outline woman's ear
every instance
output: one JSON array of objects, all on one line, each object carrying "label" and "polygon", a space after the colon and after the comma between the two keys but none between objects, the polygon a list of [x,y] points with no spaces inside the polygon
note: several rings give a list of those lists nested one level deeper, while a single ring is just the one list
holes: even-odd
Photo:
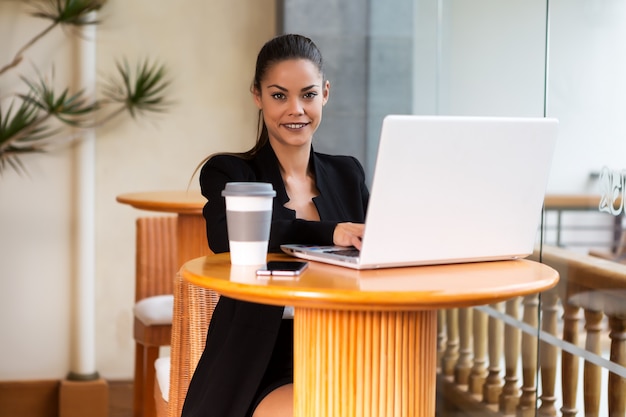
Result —
[{"label": "woman's ear", "polygon": [[260,91],[257,89],[253,89],[252,91],[253,99],[257,107],[261,110],[262,110],[262,106],[261,95]]},{"label": "woman's ear", "polygon": [[328,80],[324,83],[323,92],[323,105],[327,105],[326,104],[329,98],[330,87],[330,83]]}]

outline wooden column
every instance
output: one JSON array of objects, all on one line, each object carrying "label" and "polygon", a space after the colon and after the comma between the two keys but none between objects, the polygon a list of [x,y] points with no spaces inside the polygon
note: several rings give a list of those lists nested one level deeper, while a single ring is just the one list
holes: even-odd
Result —
[{"label": "wooden column", "polygon": [[[583,392],[585,417],[595,417],[599,416],[601,392],[601,367],[600,367],[585,360],[584,366],[583,387]],[[585,349],[599,356],[601,355],[601,337],[603,313],[599,311],[594,311],[589,309],[584,311],[586,336]]]},{"label": "wooden column", "polygon": [[446,326],[446,309],[441,309],[437,311],[437,363],[438,369],[440,369],[445,352],[447,343]]},{"label": "wooden column", "polygon": [[376,312],[321,310],[296,307],[294,322],[294,410],[297,417],[328,417],[347,416],[370,417],[433,417],[435,413],[435,402],[437,315],[435,310],[408,312]]},{"label": "wooden column", "polygon": [[[502,321],[493,317],[489,317],[488,322],[488,341],[489,345],[488,349],[489,361],[488,373],[483,391],[483,402],[492,405],[497,405],[499,396],[502,390],[503,381],[501,375],[501,369],[500,364],[502,356],[503,346],[503,333],[504,325]],[[498,303],[491,306],[497,311],[502,312],[504,303]]]},{"label": "wooden column", "polygon": [[487,337],[488,315],[480,310],[476,309],[473,312],[473,335],[474,357],[473,364],[470,375],[468,390],[470,393],[478,396],[482,395],[483,386],[485,382],[487,374]]},{"label": "wooden column", "polygon": [[460,342],[459,349],[459,357],[454,369],[454,380],[457,385],[469,385],[469,378],[472,366],[472,318],[473,309],[469,308],[460,308],[458,312],[459,338]]},{"label": "wooden column", "polygon": [[[520,354],[520,330],[514,326],[506,324],[504,334],[504,342],[505,370],[504,385],[499,400],[499,410],[505,414],[514,414],[519,400],[518,371],[518,361]],[[506,302],[506,314],[514,319],[519,319],[519,308],[521,299],[518,296]]]},{"label": "wooden column", "polygon": [[[566,351],[562,351],[562,379],[563,401],[563,406],[561,410],[563,417],[575,417],[577,413],[576,403],[577,401],[577,391],[579,371],[578,357]],[[579,336],[578,325],[580,320],[579,307],[565,303],[564,308],[563,327],[563,340],[571,343],[577,346]]]},{"label": "wooden column", "polygon": [[[626,315],[622,309],[622,311],[615,315],[609,315],[609,327],[610,331],[609,336],[611,340],[610,357],[611,362],[624,366],[626,366]],[[622,416],[626,415],[626,379],[610,371],[608,379],[608,388],[609,396],[608,400],[609,410],[609,416]]]},{"label": "wooden column", "polygon": [[459,356],[459,341],[458,318],[458,309],[448,309],[446,312],[446,326],[447,340],[445,352],[444,352],[441,366],[443,375],[448,376],[454,376],[454,369]]},{"label": "wooden column", "polygon": [[[556,398],[556,377],[557,373],[556,368],[558,352],[557,347],[548,342],[542,341],[540,345],[540,356],[541,384],[542,388],[541,397],[541,404],[538,411],[538,415],[542,417],[553,417],[557,415],[555,406]],[[542,294],[541,302],[542,316],[542,321],[541,326],[543,331],[554,336],[557,336],[558,309],[558,294],[554,291],[549,291]]]}]

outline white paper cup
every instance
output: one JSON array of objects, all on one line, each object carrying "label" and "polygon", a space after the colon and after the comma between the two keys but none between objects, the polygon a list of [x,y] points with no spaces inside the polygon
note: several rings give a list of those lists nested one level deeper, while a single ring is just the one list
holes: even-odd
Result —
[{"label": "white paper cup", "polygon": [[235,182],[227,183],[222,193],[226,203],[227,224],[231,261],[231,265],[261,265],[266,263],[271,220],[273,199],[276,194],[271,184],[256,182]]}]

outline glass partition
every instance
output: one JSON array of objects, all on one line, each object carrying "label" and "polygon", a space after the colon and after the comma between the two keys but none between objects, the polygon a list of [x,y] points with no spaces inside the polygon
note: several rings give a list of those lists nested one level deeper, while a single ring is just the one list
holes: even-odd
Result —
[{"label": "glass partition", "polygon": [[[626,274],[623,225],[626,148],[624,117],[626,46],[623,42],[626,7],[622,2],[553,1],[437,1],[438,39],[437,114],[543,116],[558,118],[560,133],[546,197],[543,229],[538,231],[538,249],[532,258],[550,265],[560,273],[559,287],[538,297],[526,297],[491,306],[441,312],[440,332],[442,364],[439,377],[438,406],[439,415],[462,415],[468,411],[480,415],[503,414],[534,415],[537,406],[540,415],[622,415],[625,409],[626,367]],[[459,358],[470,355],[475,378],[459,379]]]},{"label": "glass partition", "polygon": [[[319,0],[314,2],[281,2],[281,31],[307,33],[319,44],[327,59],[327,75],[333,87],[330,101],[314,146],[320,151],[353,154],[363,161],[370,176],[373,170],[382,118],[391,113],[458,115],[556,117],[559,121],[559,137],[547,189],[541,226],[537,233],[537,249],[529,259],[547,264],[560,272],[560,283],[554,290],[489,306],[439,311],[438,327],[437,415],[535,415],[538,408],[540,415],[623,415],[626,405],[626,264],[623,197],[626,184],[626,61],[626,3],[619,1],[557,0],[370,0],[365,8],[360,1]],[[324,11],[324,19],[311,19]]]}]

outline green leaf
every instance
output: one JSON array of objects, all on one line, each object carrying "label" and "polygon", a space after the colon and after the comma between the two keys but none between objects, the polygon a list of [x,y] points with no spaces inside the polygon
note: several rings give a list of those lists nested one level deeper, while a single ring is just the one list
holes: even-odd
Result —
[{"label": "green leaf", "polygon": [[171,104],[165,100],[165,92],[170,83],[166,77],[166,70],[163,65],[156,63],[151,63],[147,60],[138,64],[134,73],[130,69],[128,62],[126,60],[117,63],[118,79],[110,78],[103,87],[103,93],[110,101],[122,104],[134,118],[138,112],[164,112]]},{"label": "green leaf", "polygon": [[31,14],[35,17],[47,19],[59,24],[64,25],[82,26],[99,23],[91,13],[100,9],[105,4],[107,0],[32,0],[27,2],[32,6],[34,10]]},{"label": "green leaf", "polygon": [[20,136],[22,141],[32,139],[32,135],[37,135],[41,133],[41,129],[36,126],[39,121],[39,112],[36,106],[31,103],[22,100],[18,109],[13,113],[15,101],[12,101],[5,115],[0,106],[0,150],[4,146],[9,146],[12,140]]},{"label": "green leaf", "polygon": [[57,94],[45,79],[40,75],[37,81],[32,81],[25,77],[21,77],[22,79],[29,88],[29,95],[18,95],[23,101],[32,105],[48,115],[56,118],[67,125],[76,126],[80,126],[86,122],[86,116],[96,111],[99,106],[97,102],[90,102],[82,90],[74,94],[70,94],[68,87]]},{"label": "green leaf", "polygon": [[42,152],[45,150],[37,143],[55,133],[45,125],[45,116],[42,116],[38,108],[29,102],[21,101],[19,107],[15,109],[15,101],[11,101],[8,109],[5,114],[0,106],[0,173],[5,169],[10,167],[19,174],[25,174],[26,170],[20,159],[20,155],[38,152]]}]

